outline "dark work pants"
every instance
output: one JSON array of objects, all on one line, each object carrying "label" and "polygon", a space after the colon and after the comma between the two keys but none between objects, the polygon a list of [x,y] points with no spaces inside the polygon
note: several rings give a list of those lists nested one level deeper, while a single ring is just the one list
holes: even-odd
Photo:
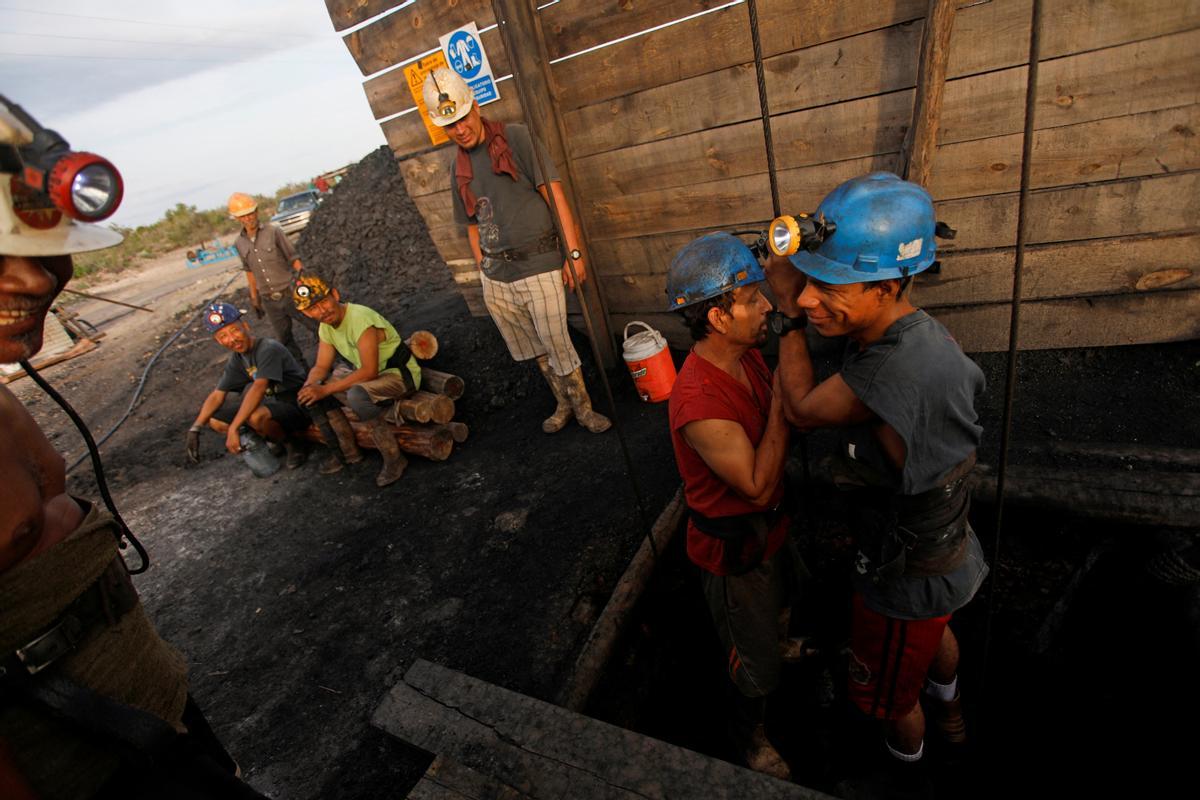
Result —
[{"label": "dark work pants", "polygon": [[306,371],[311,367],[294,338],[292,330],[293,317],[299,319],[303,325],[315,333],[316,323],[296,311],[294,304],[290,295],[286,293],[280,300],[273,300],[265,293],[260,295],[260,300],[266,317],[272,328],[276,339],[288,349]]}]

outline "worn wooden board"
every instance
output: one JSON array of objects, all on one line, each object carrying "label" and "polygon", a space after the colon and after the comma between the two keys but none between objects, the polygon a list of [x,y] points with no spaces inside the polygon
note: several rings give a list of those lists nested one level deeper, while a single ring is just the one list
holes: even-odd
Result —
[{"label": "worn wooden board", "polygon": [[407,795],[407,800],[521,800],[528,797],[494,779],[440,754],[432,762],[418,783]]},{"label": "worn wooden board", "polygon": [[[415,104],[402,67],[375,76],[364,82],[363,89],[374,117],[378,119],[412,108]],[[487,54],[493,75],[498,78],[509,75],[511,71],[509,59],[498,30],[493,29],[481,33],[480,40]],[[404,42],[409,49],[408,55],[395,63],[405,63],[415,60],[418,55],[438,46],[438,36],[448,31],[431,32],[432,41],[427,44],[421,40]]]},{"label": "worn wooden board", "polygon": [[401,10],[347,35],[343,40],[363,75],[369,75],[405,60],[413,58],[421,51],[437,46],[439,36],[472,21],[481,29],[495,22],[490,0],[421,0]]},{"label": "worn wooden board", "polygon": [[[1023,282],[1024,299],[1032,300],[1118,294],[1135,294],[1159,290],[1200,289],[1200,232],[1167,236],[1129,237],[1035,246],[1026,249]],[[937,307],[1008,302],[1012,292],[1013,247],[997,250],[951,254],[943,257],[941,274],[922,274],[916,280],[912,293],[917,305]],[[656,259],[647,258],[636,271],[617,271],[622,269],[596,269],[612,307],[625,312],[662,311],[665,300],[665,279],[670,255],[698,233],[671,234],[649,240],[660,246]]]},{"label": "worn wooden board", "polygon": [[[1100,297],[1029,301],[1022,303],[1020,349],[1027,350],[1111,346],[1200,339],[1200,289],[1128,295],[1109,295]],[[949,329],[966,352],[991,352],[1007,350],[1010,312],[1009,302],[967,306],[923,306]],[[647,322],[663,334],[673,348],[686,350],[692,345],[688,333],[677,315],[665,312],[620,310],[609,315],[615,331],[634,319]]]},{"label": "worn wooden board", "polygon": [[[1200,105],[1191,105],[1035,131],[1031,179],[1033,189],[1189,170],[1200,168],[1200,146],[1195,135],[1200,129]],[[936,197],[943,199],[1017,191],[1020,181],[1022,134],[1015,133],[1004,136],[942,145],[934,161],[929,190]]]},{"label": "worn wooden board", "polygon": [[457,147],[445,146],[433,151],[399,161],[398,165],[409,193],[413,197],[450,189],[449,170],[457,154]]},{"label": "worn wooden board", "polygon": [[[1167,288],[1175,289],[1200,288],[1200,234],[1192,233],[1168,236],[1125,237],[1048,245],[1036,245],[1026,249],[1022,284],[1024,299],[1045,299],[1111,294],[1130,294]],[[1015,253],[1011,247],[1000,250],[951,254],[944,258],[940,275],[923,274],[917,279],[913,296],[919,304],[941,306],[1008,301],[1011,296]]]},{"label": "worn wooden board", "polygon": [[631,2],[627,0],[561,0],[542,9],[540,14],[548,55],[553,60],[602,44],[699,12],[724,4],[728,0],[659,0],[655,2]]},{"label": "worn wooden board", "polygon": [[826,795],[595,720],[554,705],[495,686],[420,659],[386,697],[372,717],[372,724],[421,748],[447,756],[522,793],[535,797],[604,798],[658,798],[677,797],[732,798],[822,798]]},{"label": "worn wooden board", "polygon": [[454,218],[453,204],[454,200],[449,189],[424,195],[413,198],[414,203],[424,219],[429,228],[442,228],[458,224]]},{"label": "worn wooden board", "polygon": [[[1021,303],[1020,349],[1076,348],[1178,341],[1200,338],[1200,289],[1156,292],[1133,295],[1111,295],[1091,298],[1042,300]],[[1009,303],[960,307],[929,307],[930,311],[942,321],[968,353],[1007,350],[1010,313]]]},{"label": "worn wooden board", "polygon": [[361,23],[375,16],[399,5],[406,0],[324,0],[335,30],[340,31]]}]

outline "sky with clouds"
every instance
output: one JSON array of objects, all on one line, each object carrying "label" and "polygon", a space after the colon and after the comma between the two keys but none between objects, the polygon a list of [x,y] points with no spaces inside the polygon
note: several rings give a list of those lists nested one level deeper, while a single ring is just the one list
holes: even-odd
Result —
[{"label": "sky with clouds", "polygon": [[178,202],[205,208],[223,205],[231,191],[271,194],[279,187],[355,161],[386,142],[362,92],[362,75],[331,23],[322,0],[109,0],[0,0],[0,92],[80,149],[99,153],[114,162],[126,180],[126,198],[111,222],[127,227],[154,222]]}]

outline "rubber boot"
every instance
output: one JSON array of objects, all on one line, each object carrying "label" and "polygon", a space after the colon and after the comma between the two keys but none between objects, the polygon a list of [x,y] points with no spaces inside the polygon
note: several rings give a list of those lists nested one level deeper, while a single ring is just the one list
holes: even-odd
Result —
[{"label": "rubber boot", "polygon": [[392,484],[400,479],[408,463],[406,458],[401,451],[393,431],[382,415],[368,422],[372,437],[383,458],[384,464],[376,479],[377,486],[382,487]]},{"label": "rubber boot", "polygon": [[790,769],[781,755],[767,737],[765,726],[766,698],[747,698],[739,693],[734,702],[735,710],[733,725],[733,734],[736,746],[743,755],[747,766],[751,769],[786,781],[791,779]]},{"label": "rubber boot", "polygon": [[600,433],[609,429],[612,423],[607,417],[593,410],[583,377],[581,368],[576,368],[572,373],[559,379],[565,383],[572,409],[577,420],[584,428],[593,433]]},{"label": "rubber boot", "polygon": [[286,454],[286,463],[285,465],[288,470],[293,470],[298,468],[306,462],[308,454],[307,449],[302,443],[289,439],[284,441],[284,447]]},{"label": "rubber boot", "polygon": [[556,375],[550,365],[548,356],[543,355],[536,358],[538,367],[553,392],[557,404],[554,413],[543,421],[542,428],[545,433],[555,433],[563,429],[573,415],[573,410],[564,377]]},{"label": "rubber boot", "polygon": [[[329,455],[319,468],[320,474],[332,474],[338,472],[343,468],[343,464],[355,464],[363,461],[363,455],[357,444],[353,429],[341,409],[339,408],[327,412],[323,417],[317,420],[317,424],[330,451]],[[336,440],[339,449],[333,448]]]}]

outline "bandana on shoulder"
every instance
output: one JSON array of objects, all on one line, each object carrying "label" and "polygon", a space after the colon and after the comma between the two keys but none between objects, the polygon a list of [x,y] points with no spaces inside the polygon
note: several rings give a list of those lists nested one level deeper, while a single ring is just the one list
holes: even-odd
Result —
[{"label": "bandana on shoulder", "polygon": [[[494,174],[509,174],[514,181],[518,180],[518,174],[511,150],[504,133],[505,124],[498,120],[490,120],[481,117],[484,130],[484,135]],[[455,170],[457,189],[461,197],[468,216],[474,216],[476,208],[477,200],[469,185],[474,176],[469,151],[460,146],[457,153]]]}]

